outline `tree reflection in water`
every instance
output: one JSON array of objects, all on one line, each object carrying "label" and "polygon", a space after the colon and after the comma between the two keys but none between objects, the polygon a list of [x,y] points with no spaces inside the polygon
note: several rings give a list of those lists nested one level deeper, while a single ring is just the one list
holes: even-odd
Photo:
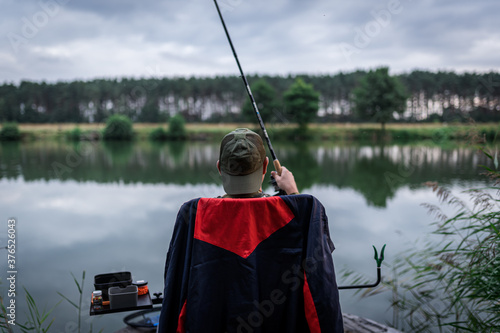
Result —
[{"label": "tree reflection in water", "polygon": [[[221,184],[215,170],[215,164],[218,158],[219,148],[217,143],[199,143],[171,142],[162,144],[147,142],[82,142],[75,144],[59,142],[33,142],[27,143],[5,142],[0,144],[0,177],[8,179],[21,178],[25,181],[46,180],[74,180],[78,182],[116,183],[175,184],[179,185],[192,184]],[[281,163],[293,171],[300,190],[303,191],[315,185],[333,186],[339,188],[350,188],[362,194],[370,206],[386,207],[388,199],[392,199],[399,188],[407,186],[412,188],[421,187],[425,181],[439,181],[442,185],[477,180],[479,172],[478,165],[487,162],[471,148],[459,146],[448,148],[436,146],[359,146],[355,145],[339,146],[327,143],[321,145],[302,143],[291,145],[275,145]]]}]

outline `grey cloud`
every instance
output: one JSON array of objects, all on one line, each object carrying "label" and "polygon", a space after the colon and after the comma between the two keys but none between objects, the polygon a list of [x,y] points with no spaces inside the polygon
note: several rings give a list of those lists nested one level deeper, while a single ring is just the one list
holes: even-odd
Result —
[{"label": "grey cloud", "polygon": [[[500,35],[497,28],[500,3],[496,0],[465,1],[410,0],[344,1],[318,0],[309,1],[289,0],[217,0],[224,11],[224,17],[237,51],[246,71],[272,74],[330,72],[347,71],[387,64],[394,68],[408,71],[416,66],[431,70],[446,68],[461,70],[500,70],[500,59],[491,54],[481,54],[478,49],[487,41],[489,53],[500,48]],[[0,27],[4,37],[0,41],[0,59],[8,59],[8,65],[0,65],[2,80],[57,78],[66,79],[92,77],[99,73],[126,76],[144,75],[146,65],[162,67],[167,74],[173,71],[206,74],[236,73],[234,60],[212,1],[150,0],[141,1],[123,0],[30,0],[24,1],[0,0],[3,10],[0,14]],[[8,33],[15,33],[22,38],[27,20],[34,24],[33,18],[36,14],[43,25],[14,52]],[[362,47],[355,45],[357,34],[368,27],[377,29]],[[356,47],[357,52],[348,60],[338,46],[342,44]],[[61,2],[58,13],[52,16],[42,7]],[[392,13],[387,21],[374,15],[386,13],[390,6],[397,8],[397,13]],[[43,22],[43,12],[50,16],[48,22]],[[118,61],[102,61],[116,56]],[[80,50],[86,54],[75,53]]]}]

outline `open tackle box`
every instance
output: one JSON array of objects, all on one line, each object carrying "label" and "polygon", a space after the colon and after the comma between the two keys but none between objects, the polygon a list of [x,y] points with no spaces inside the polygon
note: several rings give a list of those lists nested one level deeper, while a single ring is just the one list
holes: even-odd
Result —
[{"label": "open tackle box", "polygon": [[154,302],[151,297],[147,286],[147,282],[143,280],[133,282],[131,272],[116,272],[114,273],[99,274],[94,277],[94,290],[91,301],[90,310],[90,315],[98,315],[119,312],[153,308],[153,304],[157,304],[161,302],[158,293]]}]

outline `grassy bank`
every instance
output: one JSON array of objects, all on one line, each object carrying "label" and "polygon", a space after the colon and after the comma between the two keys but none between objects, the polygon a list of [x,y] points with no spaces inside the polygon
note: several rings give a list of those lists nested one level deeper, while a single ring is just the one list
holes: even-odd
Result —
[{"label": "grassy bank", "polygon": [[[311,124],[307,132],[298,132],[297,126],[286,124],[267,125],[267,131],[273,141],[307,140],[322,141],[374,141],[403,142],[431,140],[434,142],[467,140],[468,136],[473,132],[485,137],[489,142],[493,141],[500,130],[500,123],[476,124],[387,124],[385,132],[381,131],[379,124],[365,123],[340,123],[331,124]],[[67,139],[70,133],[78,128],[83,138],[101,139],[105,124],[101,123],[95,124],[79,124],[64,123],[60,124],[18,124],[23,140],[42,140]],[[228,132],[238,127],[248,127],[260,133],[260,129],[257,124],[208,124],[196,123],[186,125],[188,140],[218,141]],[[135,123],[133,127],[136,140],[147,140],[151,132],[160,126],[167,130],[168,124]]]}]

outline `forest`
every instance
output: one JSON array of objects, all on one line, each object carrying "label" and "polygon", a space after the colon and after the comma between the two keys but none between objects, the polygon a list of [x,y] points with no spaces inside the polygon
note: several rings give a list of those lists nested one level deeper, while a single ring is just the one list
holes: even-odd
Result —
[{"label": "forest", "polygon": [[[24,123],[87,123],[102,122],[112,114],[126,114],[132,121],[153,123],[167,121],[172,115],[181,114],[187,122],[236,122],[244,120],[242,110],[248,98],[241,77],[234,76],[197,77],[168,77],[97,79],[86,81],[58,82],[54,83],[23,81],[18,84],[5,83],[0,86],[0,121]],[[500,121],[500,72],[476,73],[434,72],[415,70],[409,73],[395,75],[405,89],[407,95],[406,110],[394,118],[399,122],[464,122],[470,119],[480,122]],[[287,122],[283,96],[297,78],[311,85],[319,95],[319,108],[315,121],[328,122],[352,122],[363,121],[353,110],[353,92],[368,71],[360,71],[323,75],[291,75],[285,76],[253,75],[247,77],[250,84],[263,80],[272,87],[277,102],[273,104],[272,117],[265,122]]]}]

